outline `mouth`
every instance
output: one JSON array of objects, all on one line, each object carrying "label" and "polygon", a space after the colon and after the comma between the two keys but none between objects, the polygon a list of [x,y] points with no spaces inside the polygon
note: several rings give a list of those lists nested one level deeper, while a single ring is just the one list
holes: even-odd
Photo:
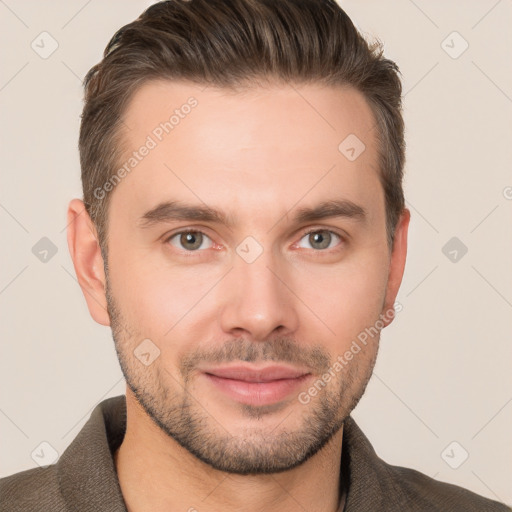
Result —
[{"label": "mouth", "polygon": [[267,405],[282,401],[297,390],[312,374],[306,370],[282,365],[274,365],[260,368],[246,365],[237,365],[228,367],[203,369],[202,374],[214,388],[235,401],[250,405]]}]

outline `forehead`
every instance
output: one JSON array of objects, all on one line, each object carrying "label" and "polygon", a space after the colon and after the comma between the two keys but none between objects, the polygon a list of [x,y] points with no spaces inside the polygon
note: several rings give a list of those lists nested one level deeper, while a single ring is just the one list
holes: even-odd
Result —
[{"label": "forehead", "polygon": [[374,117],[364,96],[354,89],[316,85],[279,85],[254,88],[240,92],[177,81],[153,81],[142,86],[131,99],[124,114],[124,146],[126,150],[120,165],[126,164],[127,176],[116,188],[112,203],[124,197],[132,206],[127,213],[135,215],[165,200],[199,200],[210,205],[230,204],[239,207],[259,204],[280,205],[287,211],[297,200],[347,194],[352,200],[374,189],[379,182]]},{"label": "forehead", "polygon": [[[278,85],[248,88],[238,92],[223,88],[214,88],[183,81],[157,80],[144,84],[133,96],[124,113],[125,126],[129,128],[126,134],[128,141],[136,145],[135,137],[152,133],[155,138],[178,139],[181,132],[186,138],[201,138],[202,146],[211,143],[214,150],[223,139],[227,142],[221,149],[226,150],[228,144],[235,151],[240,148],[251,148],[257,140],[257,136],[266,135],[268,148],[271,135],[279,135],[273,142],[275,148],[298,149],[304,136],[317,146],[322,141],[326,147],[337,147],[336,142],[341,138],[355,132],[366,143],[371,144],[375,122],[372,112],[362,93],[350,87],[323,86],[319,84],[301,85]],[[294,134],[293,138],[284,138],[283,128]],[[167,121],[172,125],[170,131],[166,131],[163,126]],[[216,131],[211,131],[212,126],[216,127]]]}]

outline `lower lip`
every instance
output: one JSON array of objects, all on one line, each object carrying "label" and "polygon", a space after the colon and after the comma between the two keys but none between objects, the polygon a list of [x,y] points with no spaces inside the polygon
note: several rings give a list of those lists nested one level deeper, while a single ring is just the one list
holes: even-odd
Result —
[{"label": "lower lip", "polygon": [[219,377],[214,375],[204,373],[210,382],[231,398],[239,402],[250,405],[266,405],[275,403],[283,400],[298,389],[305,381],[311,377],[311,373],[297,378],[283,379],[266,382],[250,382]]}]

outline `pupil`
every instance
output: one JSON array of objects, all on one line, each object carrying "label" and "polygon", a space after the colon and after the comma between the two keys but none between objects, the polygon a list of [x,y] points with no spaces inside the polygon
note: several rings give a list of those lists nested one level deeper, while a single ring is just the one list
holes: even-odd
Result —
[{"label": "pupil", "polygon": [[189,245],[189,248],[195,249],[197,248],[201,245],[199,241],[199,244],[198,242],[200,239],[195,232],[189,232],[184,235],[181,236],[184,237],[183,245]]},{"label": "pupil", "polygon": [[320,244],[321,248],[325,248],[329,246],[329,239],[330,235],[324,237],[324,235],[320,232],[319,232],[312,234],[314,243],[316,243]]}]

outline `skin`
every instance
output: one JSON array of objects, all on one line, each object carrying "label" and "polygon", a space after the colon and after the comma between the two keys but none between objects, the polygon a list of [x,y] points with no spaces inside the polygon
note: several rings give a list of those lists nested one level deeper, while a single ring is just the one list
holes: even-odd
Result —
[{"label": "skin", "polygon": [[[339,491],[339,463],[342,450],[343,422],[362,396],[374,367],[380,336],[375,336],[306,404],[298,400],[298,394],[308,390],[365,329],[386,315],[383,325],[388,325],[405,266],[409,212],[405,209],[397,225],[393,248],[387,245],[384,195],[378,174],[374,116],[364,97],[354,89],[313,85],[256,87],[241,94],[182,82],[156,81],[143,85],[130,101],[124,117],[127,157],[144,143],[150,133],[193,95],[198,104],[110,193],[107,273],[94,227],[79,198],[71,200],[68,211],[68,242],[76,273],[94,321],[110,327],[127,384],[127,431],[114,459],[127,509],[136,512],[168,510],[249,511],[336,511],[343,496]],[[221,392],[200,372],[201,365],[248,360],[254,364],[287,363],[308,368],[312,375],[288,397],[270,406],[245,406]],[[167,200],[205,204],[232,216],[234,224],[231,228],[210,221],[172,220],[143,229],[138,224],[144,212]],[[296,209],[335,199],[349,200],[365,209],[365,218],[334,217],[298,225],[292,221]],[[356,134],[367,147],[355,161],[349,161],[337,148],[349,134]],[[143,339],[150,339],[161,354],[146,367],[133,354]],[[235,250],[250,235],[264,251],[250,264]],[[185,229],[200,231],[198,248],[178,234]],[[328,248],[306,233],[311,227],[320,232]]]}]

